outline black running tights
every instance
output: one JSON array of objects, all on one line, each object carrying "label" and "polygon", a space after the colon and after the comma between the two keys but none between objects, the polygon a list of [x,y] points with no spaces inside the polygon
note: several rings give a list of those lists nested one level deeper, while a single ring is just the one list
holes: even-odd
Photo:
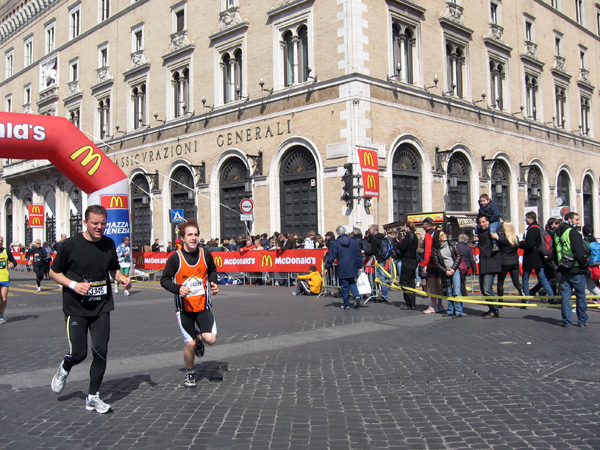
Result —
[{"label": "black running tights", "polygon": [[67,336],[71,350],[69,354],[65,356],[63,366],[65,370],[70,371],[72,367],[82,362],[87,357],[87,333],[89,329],[92,341],[93,360],[90,369],[90,381],[88,394],[95,395],[99,390],[106,368],[107,355],[110,332],[110,314],[107,312],[97,316],[88,317],[76,316],[66,316]]}]

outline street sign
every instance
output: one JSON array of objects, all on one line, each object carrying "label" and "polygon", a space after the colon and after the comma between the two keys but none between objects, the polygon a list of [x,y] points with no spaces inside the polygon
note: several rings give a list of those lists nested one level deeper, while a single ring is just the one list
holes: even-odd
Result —
[{"label": "street sign", "polygon": [[180,223],[185,222],[184,214],[184,210],[182,209],[171,209],[170,212],[171,223]]},{"label": "street sign", "polygon": [[253,220],[253,214],[249,213],[247,214],[241,214],[240,216],[240,220],[243,221],[248,221],[252,222]]},{"label": "street sign", "polygon": [[241,212],[245,214],[249,214],[252,213],[254,204],[252,200],[253,199],[245,198],[240,203],[240,208]]}]

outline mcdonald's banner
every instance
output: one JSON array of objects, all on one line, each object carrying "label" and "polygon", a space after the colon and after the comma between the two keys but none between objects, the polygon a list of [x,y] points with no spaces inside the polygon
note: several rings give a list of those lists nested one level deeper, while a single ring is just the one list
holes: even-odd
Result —
[{"label": "mcdonald's banner", "polygon": [[115,243],[121,243],[124,237],[130,237],[128,195],[100,195],[100,204],[106,208],[107,212],[107,226],[104,234],[115,241]]},{"label": "mcdonald's banner", "polygon": [[[213,252],[212,254],[218,272],[308,272],[311,265],[315,265],[320,272],[321,264],[327,249],[321,249],[307,250],[309,249],[279,251],[273,250],[267,251],[263,250],[239,252]],[[136,269],[158,270],[163,269],[170,254],[165,252],[133,252]]]},{"label": "mcdonald's banner", "polygon": [[44,205],[36,204],[28,204],[28,210],[29,228],[31,229],[35,228],[40,229],[44,227]]},{"label": "mcdonald's banner", "polygon": [[376,150],[375,150],[357,148],[362,175],[364,194],[365,197],[380,197],[379,180],[378,154]]},{"label": "mcdonald's banner", "polygon": [[[100,195],[112,195],[128,197],[129,183],[126,174],[74,125],[64,117],[28,114],[0,112],[0,158],[11,158],[32,160],[37,159],[47,160],[78,187],[89,195],[87,204],[92,205],[101,203]],[[110,235],[117,245],[121,243],[117,234]],[[129,228],[129,216],[127,216],[127,228]]]}]

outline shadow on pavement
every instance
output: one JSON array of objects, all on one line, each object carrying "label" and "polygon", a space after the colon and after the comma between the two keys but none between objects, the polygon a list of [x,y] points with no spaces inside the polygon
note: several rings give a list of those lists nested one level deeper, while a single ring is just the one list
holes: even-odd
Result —
[{"label": "shadow on pavement", "polygon": [[[156,383],[152,381],[149,375],[135,375],[135,376],[110,380],[102,384],[101,390],[106,393],[102,398],[105,402],[110,403],[117,402],[126,397],[133,392],[138,389],[141,384],[145,382],[152,386],[156,386]],[[86,399],[86,394],[82,391],[76,391],[58,398],[58,401],[62,402],[67,401],[73,398]]]},{"label": "shadow on pavement", "polygon": [[20,316],[11,316],[8,320],[7,318],[7,322],[14,322],[32,319],[37,319],[40,317],[37,315],[24,315]]},{"label": "shadow on pavement", "polygon": [[[223,381],[223,372],[228,371],[228,362],[216,361],[208,361],[195,365],[196,373],[196,378],[197,380],[205,378],[209,381],[213,381],[218,382]],[[185,372],[185,368],[181,368],[179,372]]]}]

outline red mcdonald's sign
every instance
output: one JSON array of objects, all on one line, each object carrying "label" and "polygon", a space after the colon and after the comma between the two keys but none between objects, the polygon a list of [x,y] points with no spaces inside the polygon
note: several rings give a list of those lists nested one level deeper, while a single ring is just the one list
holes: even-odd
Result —
[{"label": "red mcdonald's sign", "polygon": [[28,207],[28,212],[29,228],[44,228],[44,205],[38,204],[29,204]]},{"label": "red mcdonald's sign", "polygon": [[379,180],[378,153],[374,150],[358,148],[359,164],[360,162],[364,188],[364,197],[380,197]]}]

